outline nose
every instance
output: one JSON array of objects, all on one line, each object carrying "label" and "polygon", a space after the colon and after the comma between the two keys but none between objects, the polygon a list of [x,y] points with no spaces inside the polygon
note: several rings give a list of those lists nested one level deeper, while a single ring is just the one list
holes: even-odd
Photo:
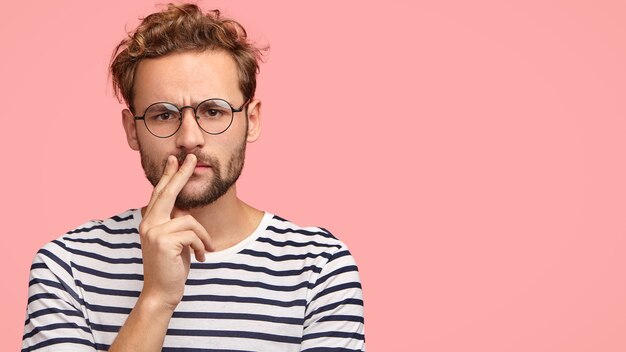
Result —
[{"label": "nose", "polygon": [[204,146],[204,132],[200,128],[196,120],[193,109],[188,108],[183,110],[181,126],[175,135],[176,145],[178,148],[190,150]]}]

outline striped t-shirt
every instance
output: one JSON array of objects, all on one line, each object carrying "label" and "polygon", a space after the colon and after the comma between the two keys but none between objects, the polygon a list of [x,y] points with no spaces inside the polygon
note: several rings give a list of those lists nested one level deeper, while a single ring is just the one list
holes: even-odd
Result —
[{"label": "striped t-shirt", "polygon": [[[275,215],[266,213],[254,232],[239,244],[222,251],[207,254],[205,263],[193,259],[183,298],[173,314],[164,342],[163,351],[263,351],[268,352],[291,351],[365,351],[362,291],[356,264],[345,245],[324,229],[315,227],[300,227]],[[138,228],[141,218],[141,210],[133,209],[103,221],[91,221],[47,244],[37,253],[31,268],[28,303],[22,351],[107,351],[135,304],[142,288],[143,278],[142,258]]]}]

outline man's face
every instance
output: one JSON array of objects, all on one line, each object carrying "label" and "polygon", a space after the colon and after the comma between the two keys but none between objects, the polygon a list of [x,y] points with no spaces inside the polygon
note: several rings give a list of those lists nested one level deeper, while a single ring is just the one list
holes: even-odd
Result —
[{"label": "man's face", "polygon": [[[210,204],[230,190],[237,180],[243,168],[246,144],[250,139],[245,111],[234,113],[232,125],[220,135],[211,135],[202,131],[196,122],[191,109],[184,109],[182,126],[172,137],[159,138],[149,133],[142,120],[135,121],[133,126],[127,126],[129,116],[125,116],[125,125],[131,146],[140,151],[142,165],[146,176],[153,186],[160,181],[168,155],[175,155],[181,165],[187,154],[194,153],[198,161],[193,174],[176,199],[176,206],[181,209],[190,209]],[[237,68],[233,59],[225,53],[208,51],[203,53],[193,52],[174,53],[160,58],[143,60],[137,67],[134,86],[136,115],[141,115],[150,104],[157,102],[169,102],[179,106],[196,106],[199,102],[211,98],[222,98],[238,109],[244,102],[244,98],[239,89]],[[136,141],[131,138],[134,132]]]}]

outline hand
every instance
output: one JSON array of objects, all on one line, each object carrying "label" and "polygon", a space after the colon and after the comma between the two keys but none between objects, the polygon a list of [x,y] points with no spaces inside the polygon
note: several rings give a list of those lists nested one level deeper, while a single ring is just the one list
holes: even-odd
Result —
[{"label": "hand", "polygon": [[[202,225],[193,217],[189,213],[174,209],[176,198],[193,173],[197,161],[195,155],[188,154],[180,168],[175,157],[169,155],[164,173],[159,182],[155,187],[139,228],[143,258],[144,284],[140,298],[152,300],[169,308],[173,311],[182,299],[184,288],[190,269],[190,251],[193,250],[198,261],[205,261],[205,252],[214,250],[210,237]],[[174,218],[171,217],[174,212]]]}]

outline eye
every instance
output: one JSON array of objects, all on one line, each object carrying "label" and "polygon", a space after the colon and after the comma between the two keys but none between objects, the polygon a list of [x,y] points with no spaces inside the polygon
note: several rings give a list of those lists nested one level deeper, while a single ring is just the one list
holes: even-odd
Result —
[{"label": "eye", "polygon": [[152,116],[152,119],[156,121],[167,121],[173,118],[172,114],[168,112],[167,112]]},{"label": "eye", "polygon": [[155,123],[171,122],[179,119],[180,115],[176,107],[171,104],[167,103],[158,103],[153,105],[149,107],[145,114],[146,119]]},{"label": "eye", "polygon": [[197,114],[199,118],[204,119],[213,119],[211,120],[219,119],[230,114],[230,109],[228,109],[212,102],[208,102],[199,106],[197,110]]},{"label": "eye", "polygon": [[208,109],[205,114],[208,116],[213,117],[220,117],[223,112],[219,110],[213,109]]}]

